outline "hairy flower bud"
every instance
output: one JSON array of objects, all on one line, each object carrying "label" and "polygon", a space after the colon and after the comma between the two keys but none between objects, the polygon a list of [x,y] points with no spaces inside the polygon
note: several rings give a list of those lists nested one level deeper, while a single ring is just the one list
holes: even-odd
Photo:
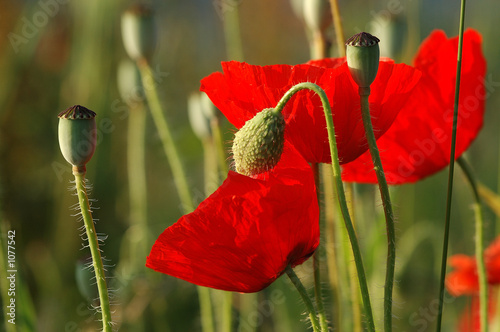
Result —
[{"label": "hairy flower bud", "polygon": [[237,172],[246,175],[251,176],[266,172],[273,168],[280,160],[284,144],[284,134],[285,122],[282,114],[278,112],[274,112],[274,109],[264,109],[247,122],[235,135],[232,148],[235,165]]},{"label": "hairy flower bud", "polygon": [[156,46],[156,30],[153,13],[149,6],[141,4],[137,4],[132,6],[122,14],[121,23],[122,36],[125,49],[128,55],[135,61],[144,59],[150,62]]},{"label": "hairy flower bud", "polygon": [[83,167],[90,160],[94,153],[96,145],[96,123],[95,119],[96,113],[80,105],[75,105],[58,114],[59,120],[58,134],[60,149],[65,159],[72,165],[78,167]]},{"label": "hairy flower bud", "polygon": [[359,87],[369,87],[374,80],[377,74],[379,63],[380,53],[378,44],[380,40],[376,37],[366,32],[362,32],[355,35],[348,39],[346,43],[347,46],[346,51],[347,63],[352,77]]}]

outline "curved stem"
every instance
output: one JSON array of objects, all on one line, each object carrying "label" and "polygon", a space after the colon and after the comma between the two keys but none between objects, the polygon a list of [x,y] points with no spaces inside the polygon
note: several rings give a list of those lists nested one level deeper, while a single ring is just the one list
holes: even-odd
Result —
[{"label": "curved stem", "polygon": [[295,93],[306,88],[313,91],[320,97],[322,103],[326,121],[332,161],[332,170],[337,191],[338,198],[342,214],[349,237],[358,275],[358,279],[363,300],[365,312],[365,317],[368,331],[374,331],[375,328],[369,293],[361,253],[357,239],[356,233],[351,220],[341,177],[341,171],[339,163],[338,151],[335,137],[335,133],[332,113],[328,99],[324,91],[316,84],[308,82],[304,82],[296,85],[287,92],[278,103],[274,112],[281,112],[285,105]]},{"label": "curved stem", "polygon": [[182,205],[185,212],[191,212],[194,210],[194,206],[187,181],[187,178],[176,146],[167,121],[163,112],[162,107],[157,92],[153,74],[149,64],[145,61],[138,61],[138,65],[143,83],[144,89],[152,116],[159,135],[173,175],[173,179],[177,188]]},{"label": "curved stem", "polygon": [[370,92],[370,88],[364,88],[360,87],[359,92],[361,103],[361,112],[368,144],[378,182],[380,192],[383,205],[386,222],[386,228],[388,241],[388,245],[386,269],[386,275],[384,293],[384,323],[385,331],[392,331],[392,296],[394,280],[396,251],[395,228],[395,222],[389,190],[376,142],[372,124],[368,100]]},{"label": "curved stem", "polygon": [[314,306],[305,288],[298,277],[290,266],[287,266],[285,271],[291,281],[296,288],[300,295],[308,311],[310,320],[313,328],[313,331],[318,332],[320,331],[319,325]]},{"label": "curved stem", "polygon": [[450,158],[448,177],[446,209],[445,224],[444,229],[442,255],[441,266],[438,309],[436,331],[440,332],[441,328],[445,282],[448,250],[449,234],[451,219],[451,207],[453,184],[454,168],[455,156],[456,136],[458,120],[459,93],[460,87],[462,51],[464,27],[465,7],[466,0],[461,0],[461,6],[459,36],[457,58],[456,83],[455,88],[455,94],[453,120],[451,137]]},{"label": "curved stem", "polygon": [[100,252],[97,235],[95,229],[85,185],[85,166],[81,167],[74,166],[73,171],[80,208],[86,232],[92,259],[98,289],[102,318],[103,332],[112,332],[112,323],[108,290],[107,288],[104,269]]},{"label": "curved stem", "polygon": [[478,186],[471,168],[467,162],[463,157],[458,157],[457,162],[465,175],[471,187],[473,193],[474,199],[473,207],[475,219],[475,256],[477,264],[477,269],[479,285],[480,332],[488,332],[488,291],[486,271],[484,257],[484,227],[481,204],[482,204],[478,189]]}]

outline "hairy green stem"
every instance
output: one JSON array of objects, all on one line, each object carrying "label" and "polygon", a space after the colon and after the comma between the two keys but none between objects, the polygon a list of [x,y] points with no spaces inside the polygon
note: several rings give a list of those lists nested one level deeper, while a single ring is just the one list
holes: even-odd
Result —
[{"label": "hairy green stem", "polygon": [[361,112],[367,140],[375,171],[377,178],[385,215],[388,244],[386,271],[384,294],[384,327],[387,332],[392,331],[392,297],[394,281],[396,251],[395,220],[389,190],[377,145],[371,121],[371,116],[369,106],[369,101],[370,87],[360,87],[359,92],[361,104]]},{"label": "hairy green stem", "polygon": [[308,311],[310,320],[313,328],[313,332],[320,332],[320,325],[319,325],[314,306],[305,288],[300,280],[291,267],[287,265],[286,273],[293,284],[296,288],[302,299]]},{"label": "hairy green stem", "polygon": [[461,8],[459,30],[459,37],[457,57],[456,78],[455,91],[454,108],[452,128],[451,139],[449,172],[448,173],[447,197],[446,204],[446,212],[444,229],[442,255],[439,292],[439,302],[436,327],[437,332],[441,331],[443,303],[448,251],[449,233],[451,221],[451,209],[453,185],[455,158],[456,136],[458,122],[459,98],[461,71],[463,36],[464,30],[465,7],[466,0],[461,0]]},{"label": "hairy green stem", "polygon": [[374,331],[375,328],[368,287],[361,254],[356,234],[350,216],[347,204],[342,180],[337,146],[335,138],[335,133],[332,113],[328,99],[324,91],[316,84],[309,82],[304,82],[296,85],[287,92],[278,103],[275,109],[276,112],[281,112],[285,105],[296,92],[305,89],[313,90],[320,98],[322,103],[326,121],[332,162],[332,170],[337,191],[338,199],[345,224],[349,237],[357,271],[360,288],[362,295],[365,312],[365,317],[368,331]]},{"label": "hairy green stem", "polygon": [[177,188],[182,205],[185,212],[191,212],[194,210],[194,206],[184,169],[174,140],[166,118],[162,109],[161,103],[157,92],[156,85],[152,71],[149,65],[146,61],[138,61],[138,67],[140,71],[143,84],[148,103],[154,122],[163,145],[164,150],[171,168],[173,179]]},{"label": "hairy green stem", "polygon": [[91,253],[94,270],[96,278],[96,282],[98,289],[102,318],[103,330],[105,332],[112,332],[112,324],[110,307],[109,296],[105,276],[105,272],[100,252],[97,233],[96,233],[90,207],[85,185],[85,166],[79,167],[73,165],[73,174],[75,178],[75,183],[81,212],[87,236],[89,246]]},{"label": "hairy green stem", "polygon": [[477,270],[479,286],[480,332],[488,332],[488,290],[487,277],[484,256],[484,225],[482,213],[482,204],[478,189],[478,185],[471,168],[468,163],[463,157],[458,157],[457,162],[467,179],[473,193],[474,199],[473,207],[475,219],[475,256],[477,264]]}]

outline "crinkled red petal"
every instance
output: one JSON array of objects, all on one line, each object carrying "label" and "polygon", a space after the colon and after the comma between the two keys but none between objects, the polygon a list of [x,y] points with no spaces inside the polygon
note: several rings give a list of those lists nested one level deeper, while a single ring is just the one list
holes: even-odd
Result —
[{"label": "crinkled red petal", "polygon": [[[293,86],[302,82],[314,82],[324,89],[332,106],[340,163],[346,163],[353,160],[366,151],[367,146],[361,119],[358,88],[351,77],[344,59],[325,59],[305,64],[292,66],[288,65],[256,66],[233,61],[222,63],[223,73],[215,73],[203,79],[201,83],[201,90],[207,93],[211,100],[225,115],[232,124],[239,128],[261,110],[275,107],[284,94]],[[299,91],[288,103],[282,112],[287,122],[285,135],[308,162],[331,162],[326,126],[323,109],[319,97],[309,91]],[[419,72],[406,65],[395,64],[391,61],[381,61],[379,72],[373,85],[371,99],[373,124],[376,129],[376,137],[381,136],[391,125],[419,78]]]},{"label": "crinkled red petal", "polygon": [[[418,181],[441,170],[449,164],[456,71],[456,57],[458,46],[458,37],[448,39],[443,31],[435,31],[424,41],[415,59],[415,67],[422,71],[422,78],[415,88],[411,96],[388,131],[377,142],[387,180],[391,184],[400,184]],[[466,30],[464,37],[458,127],[455,158],[460,156],[470,145],[478,134],[483,124],[484,104],[488,93],[485,89],[484,79],[486,70],[486,62],[481,50],[481,37],[475,30]],[[369,153],[364,153],[360,158],[344,166],[343,180],[354,182],[376,183],[376,178]]]},{"label": "crinkled red petal", "polygon": [[164,231],[156,241],[147,259],[146,266],[160,272],[203,286],[230,291],[243,292],[256,292],[266,287],[281,275],[288,265],[294,266],[300,264],[313,254],[319,243],[319,212],[313,175],[310,167],[295,149],[286,143],[282,159],[274,169],[266,175],[265,179],[254,179],[231,171],[225,182],[193,212],[184,216],[176,223]]}]

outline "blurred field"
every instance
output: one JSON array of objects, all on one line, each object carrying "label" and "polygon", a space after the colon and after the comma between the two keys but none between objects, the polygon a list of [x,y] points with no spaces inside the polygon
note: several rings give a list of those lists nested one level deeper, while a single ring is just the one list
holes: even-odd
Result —
[{"label": "blurred field", "polygon": [[[96,199],[97,231],[108,236],[103,250],[109,265],[110,287],[115,290],[116,313],[121,331],[200,331],[196,288],[191,284],[147,270],[119,269],[128,263],[130,213],[127,168],[127,114],[117,88],[117,65],[126,57],[120,33],[120,15],[130,2],[117,0],[57,1],[24,1],[0,0],[0,221],[4,229],[16,231],[17,301],[16,331],[93,331],[99,328],[86,296],[77,286],[78,262],[87,259],[87,251],[83,250],[78,223],[70,207],[77,201],[70,191],[71,170],[60,154],[57,139],[57,113],[77,103],[97,112],[99,134],[96,154],[88,165],[88,178],[93,187],[91,197]],[[200,78],[220,69],[220,62],[227,60],[222,21],[217,9],[221,0],[168,1],[154,2],[160,38],[154,66],[161,79],[157,87],[180,149],[192,189],[198,203],[204,198],[203,165],[203,147],[188,123],[187,100],[190,93],[198,90]],[[437,298],[447,175],[443,172],[417,184],[393,188],[398,216],[398,247],[395,319],[395,331],[429,331],[434,329],[433,301]],[[306,35],[288,0],[238,0],[237,7],[239,11],[244,59],[251,64],[302,63],[310,58]],[[499,188],[500,114],[500,68],[500,33],[494,28],[500,8],[498,0],[468,2],[465,26],[476,28],[483,36],[484,53],[488,62],[487,78],[490,82],[484,129],[467,154],[479,180],[497,193]],[[412,0],[363,1],[339,1],[346,37],[376,25],[384,25],[388,12],[400,7],[407,32],[397,61],[409,63],[422,40],[434,29],[443,29],[450,37],[458,33],[459,3],[450,1]],[[234,295],[235,331],[238,319],[241,331],[252,331],[245,326],[257,325],[256,331],[307,331],[307,324],[298,320],[304,308],[284,277],[249,301],[239,294]],[[169,168],[154,126],[148,114],[146,135],[147,205],[149,237],[139,238],[150,248],[155,238],[183,214]],[[370,186],[358,186],[361,221],[358,230],[366,259],[375,311],[382,311],[383,264],[385,257],[385,234],[379,202],[373,200],[375,189]],[[461,174],[457,169],[449,253],[473,254],[473,227],[472,196]],[[467,299],[458,297],[446,305],[443,331],[451,330]],[[485,206],[487,244],[498,234],[497,217]],[[223,130],[227,142],[231,139],[233,127],[224,121]],[[251,316],[238,315],[249,302]],[[280,300],[269,302],[278,293]],[[334,46],[331,55],[338,55]]]}]

